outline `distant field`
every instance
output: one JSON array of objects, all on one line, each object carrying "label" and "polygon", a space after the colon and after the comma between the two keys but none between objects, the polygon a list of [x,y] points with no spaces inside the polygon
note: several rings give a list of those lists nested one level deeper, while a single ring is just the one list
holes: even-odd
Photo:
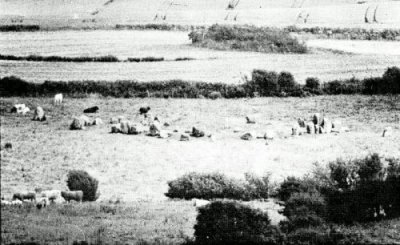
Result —
[{"label": "distant field", "polygon": [[[33,54],[47,56],[54,55],[74,57],[79,56],[93,56],[114,55],[122,59],[129,57],[143,57],[152,56],[173,59],[181,57],[188,57],[197,59],[192,61],[145,63],[109,63],[105,64],[95,63],[62,63],[11,61],[0,61],[0,76],[18,76],[29,81],[40,82],[47,80],[105,80],[112,81],[124,79],[146,81],[180,79],[196,81],[233,83],[240,82],[241,77],[256,68],[274,71],[290,71],[299,83],[303,83],[307,77],[317,77],[324,81],[354,77],[361,78],[375,76],[380,76],[386,68],[400,63],[400,55],[396,55],[396,50],[400,50],[400,42],[381,42],[337,41],[347,45],[330,46],[331,41],[327,40],[317,41],[315,45],[310,41],[312,47],[338,49],[336,53],[315,50],[308,54],[267,54],[247,52],[217,51],[192,47],[186,32],[150,31],[76,31],[3,33],[0,37],[0,50],[3,55],[29,55]],[[390,55],[376,54],[374,47],[389,47],[387,51]],[[340,54],[347,47],[357,54]],[[369,49],[361,49],[353,46],[360,43],[365,44]]]},{"label": "distant field", "polygon": [[[46,28],[72,27],[76,28],[91,27],[105,27],[109,28],[116,24],[137,23],[166,23],[199,25],[206,24],[223,23],[248,24],[276,26],[291,25],[295,24],[307,26],[361,27],[376,29],[398,27],[400,20],[400,3],[395,1],[368,1],[363,4],[359,4],[354,0],[308,0],[304,1],[296,0],[285,0],[281,1],[267,0],[242,1],[232,10],[227,10],[229,1],[219,0],[186,0],[164,1],[160,0],[138,1],[121,0],[105,6],[100,2],[94,0],[76,1],[56,1],[46,2],[35,0],[1,0],[0,24],[10,24],[16,21],[26,24],[38,24]],[[306,23],[297,17],[302,11],[304,15],[309,14]],[[378,23],[372,23],[375,7],[380,4],[376,16]],[[368,6],[370,10],[367,15],[371,23],[364,23],[364,16]]]}]

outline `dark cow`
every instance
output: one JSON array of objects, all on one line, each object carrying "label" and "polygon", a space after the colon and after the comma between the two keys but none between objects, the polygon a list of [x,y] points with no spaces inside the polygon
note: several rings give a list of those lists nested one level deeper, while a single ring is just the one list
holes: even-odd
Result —
[{"label": "dark cow", "polygon": [[61,196],[68,202],[72,200],[79,202],[82,202],[83,198],[83,192],[80,190],[76,191],[63,191],[61,192]]},{"label": "dark cow", "polygon": [[36,198],[36,194],[34,193],[16,193],[14,194],[12,199],[14,200],[18,200],[22,201],[27,200],[34,201]]},{"label": "dark cow", "polygon": [[142,115],[143,114],[147,114],[148,112],[151,108],[149,107],[141,107],[139,110],[140,114]]},{"label": "dark cow", "polygon": [[96,106],[88,108],[83,111],[85,113],[98,113],[96,112],[100,109],[99,108],[98,106]]}]

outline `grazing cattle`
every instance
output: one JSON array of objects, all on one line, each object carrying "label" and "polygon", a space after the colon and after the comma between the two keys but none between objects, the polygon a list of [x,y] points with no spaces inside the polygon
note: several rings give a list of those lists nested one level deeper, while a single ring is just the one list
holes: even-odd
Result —
[{"label": "grazing cattle", "polygon": [[193,126],[191,136],[196,137],[204,137],[205,134],[204,131],[198,129],[194,127]]},{"label": "grazing cattle", "polygon": [[111,127],[111,133],[120,133],[121,132],[121,128],[120,124],[113,124]]},{"label": "grazing cattle", "polygon": [[54,103],[55,105],[60,104],[62,104],[63,100],[63,96],[60,92],[58,95],[57,93],[54,97]]},{"label": "grazing cattle", "polygon": [[27,200],[34,201],[36,198],[36,194],[34,193],[15,193],[13,196],[12,200],[18,200],[22,201]]},{"label": "grazing cattle", "polygon": [[392,128],[391,127],[387,127],[383,130],[382,137],[386,137],[391,136],[392,132]]},{"label": "grazing cattle", "polygon": [[80,190],[76,191],[63,191],[61,192],[61,196],[68,202],[70,202],[72,200],[79,202],[82,202],[83,198],[83,192]]},{"label": "grazing cattle", "polygon": [[92,107],[88,108],[83,111],[85,113],[97,113],[99,109],[99,107],[97,106]]},{"label": "grazing cattle", "polygon": [[145,114],[149,113],[147,112],[152,108],[148,107],[140,107],[139,111],[140,113],[140,115]]},{"label": "grazing cattle", "polygon": [[111,118],[110,119],[110,124],[114,124],[119,123],[118,119],[119,118],[113,117]]},{"label": "grazing cattle", "polygon": [[92,123],[92,125],[99,125],[103,124],[103,121],[99,118],[95,118]]},{"label": "grazing cattle", "polygon": [[189,141],[190,137],[188,134],[181,134],[180,141]]},{"label": "grazing cattle", "polygon": [[42,107],[38,106],[38,108],[37,106],[34,112],[34,115],[33,120],[36,121],[45,121],[46,119],[46,117],[44,111]]}]

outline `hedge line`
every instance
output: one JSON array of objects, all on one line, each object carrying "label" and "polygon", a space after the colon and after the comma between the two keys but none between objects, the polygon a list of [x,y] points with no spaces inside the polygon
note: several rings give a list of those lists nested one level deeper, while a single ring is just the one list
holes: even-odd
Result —
[{"label": "hedge line", "polygon": [[0,32],[14,32],[31,31],[38,31],[40,30],[40,26],[38,25],[0,25]]},{"label": "hedge line", "polygon": [[99,81],[72,81],[68,82],[58,81],[46,81],[41,84],[31,83],[14,76],[8,77],[4,77],[0,79],[0,88],[1,96],[5,97],[16,96],[51,96],[57,93],[63,93],[70,96],[76,96],[81,97],[91,93],[95,93],[105,96],[129,98],[131,97],[186,98],[199,98],[203,97],[214,98],[237,98],[261,96],[278,96],[282,97],[289,96],[303,97],[313,95],[361,94],[400,94],[400,69],[396,67],[391,67],[386,70],[382,77],[375,77],[359,80],[354,78],[345,80],[336,80],[325,83],[321,85],[317,78],[307,78],[305,85],[300,85],[296,82],[291,74],[287,72],[276,73],[263,70],[253,70],[251,78],[246,78],[244,83],[239,85],[220,83],[192,82],[180,80],[159,81],[149,82],[142,82],[127,80],[113,82]]},{"label": "hedge line", "polygon": [[[0,55],[0,60],[26,61],[45,62],[158,62],[165,61],[165,57],[151,57],[153,56],[145,57],[129,57],[125,60],[121,60],[116,57],[112,55],[93,57],[84,56],[78,57],[74,57],[52,56],[46,56],[32,55],[26,56],[4,55]],[[194,58],[186,57],[178,57],[172,61],[185,61],[194,60]]]}]

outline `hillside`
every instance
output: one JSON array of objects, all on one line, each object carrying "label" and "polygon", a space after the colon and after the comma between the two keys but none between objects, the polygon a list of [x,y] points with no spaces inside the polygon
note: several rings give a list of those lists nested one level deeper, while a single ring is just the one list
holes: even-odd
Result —
[{"label": "hillside", "polygon": [[[220,23],[254,24],[259,25],[274,25],[279,26],[296,24],[306,26],[345,26],[371,28],[389,28],[398,26],[400,22],[400,2],[394,1],[373,1],[339,0],[284,0],[280,1],[264,0],[205,0],[201,1],[189,0],[113,0],[101,2],[94,0],[72,0],[68,1],[58,0],[41,1],[37,0],[0,0],[0,24],[11,24],[15,23],[32,24],[37,24],[47,27],[97,27],[112,26],[116,24],[151,23],[168,23],[198,25]],[[367,11],[367,18],[370,23],[365,23],[365,15]],[[374,14],[378,23],[373,22]],[[231,5],[231,9],[226,8]]]}]

